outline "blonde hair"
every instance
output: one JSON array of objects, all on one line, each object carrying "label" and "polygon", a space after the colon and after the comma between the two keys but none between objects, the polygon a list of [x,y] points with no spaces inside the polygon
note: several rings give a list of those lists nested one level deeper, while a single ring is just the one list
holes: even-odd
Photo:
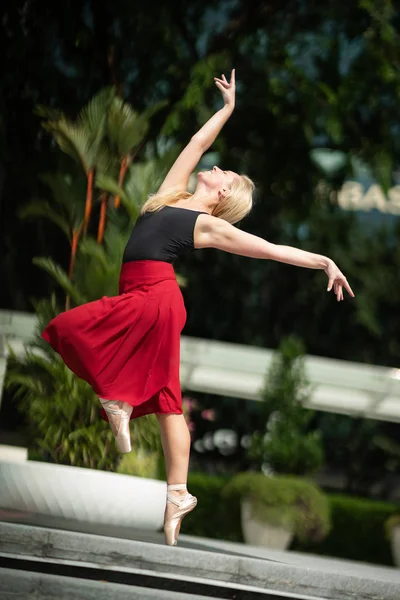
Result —
[{"label": "blonde hair", "polygon": [[[245,175],[240,175],[239,178],[235,178],[228,190],[226,194],[214,208],[211,214],[214,216],[225,220],[232,224],[236,223],[245,217],[251,211],[253,204],[253,194],[255,186],[251,179]],[[186,191],[176,191],[172,189],[168,189],[163,192],[155,194],[151,194],[142,207],[140,213],[159,211],[163,206],[172,205],[181,200],[189,199],[193,194]]]}]

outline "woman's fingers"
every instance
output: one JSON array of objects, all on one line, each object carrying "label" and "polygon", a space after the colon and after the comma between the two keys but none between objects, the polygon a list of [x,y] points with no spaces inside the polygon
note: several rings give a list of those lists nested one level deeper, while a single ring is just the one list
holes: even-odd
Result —
[{"label": "woman's fingers", "polygon": [[347,291],[351,297],[355,297],[355,295],[351,288],[346,279],[344,281],[344,286]]},{"label": "woman's fingers", "polygon": [[236,70],[232,69],[230,82],[228,82],[225,75],[223,74],[222,73],[221,78],[214,77],[215,82],[216,81],[218,81],[227,88],[228,88],[235,85],[235,71]]},{"label": "woman's fingers", "polygon": [[217,82],[219,82],[223,87],[224,85],[224,89],[229,89],[230,85],[227,82],[215,77],[214,76],[214,81]]},{"label": "woman's fingers", "polygon": [[344,300],[344,295],[343,286],[352,298],[356,297],[350,286],[345,278],[341,278],[341,279],[340,283],[335,283],[335,287],[334,291],[337,296],[338,301],[343,300]]},{"label": "woman's fingers", "polygon": [[329,279],[327,290],[329,293],[332,289],[338,301],[344,301],[344,292],[343,287],[348,292],[351,297],[356,297],[352,290],[345,277],[342,275],[338,277],[331,276]]}]

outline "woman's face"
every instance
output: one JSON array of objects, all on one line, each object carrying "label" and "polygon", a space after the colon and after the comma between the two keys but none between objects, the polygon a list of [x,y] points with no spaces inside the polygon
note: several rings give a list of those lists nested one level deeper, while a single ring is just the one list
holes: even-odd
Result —
[{"label": "woman's face", "polygon": [[204,186],[210,191],[218,193],[226,191],[231,185],[235,178],[240,177],[238,174],[232,171],[224,171],[215,165],[212,170],[208,171],[203,171],[198,173],[198,183]]}]

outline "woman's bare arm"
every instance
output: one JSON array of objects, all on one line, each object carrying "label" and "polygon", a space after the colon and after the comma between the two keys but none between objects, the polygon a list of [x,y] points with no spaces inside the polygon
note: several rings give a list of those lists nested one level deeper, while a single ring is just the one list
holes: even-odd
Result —
[{"label": "woman's bare arm", "polygon": [[168,189],[173,189],[176,191],[185,191],[191,174],[197,165],[201,157],[213,143],[224,125],[231,115],[234,109],[235,103],[235,73],[233,69],[231,79],[228,83],[223,75],[223,79],[214,78],[217,87],[221,90],[224,100],[224,106],[213,115],[191,139],[189,143],[180,154],[171,168],[158,191],[162,192]]},{"label": "woman's bare arm", "polygon": [[293,247],[273,244],[264,239],[241,230],[221,219],[201,214],[197,219],[194,234],[194,248],[216,248],[231,253],[252,258],[267,259],[305,268],[324,270],[329,279],[328,292],[333,287],[338,300],[343,300],[343,286],[353,298],[353,293],[345,277],[332,260],[325,256],[301,250]]}]

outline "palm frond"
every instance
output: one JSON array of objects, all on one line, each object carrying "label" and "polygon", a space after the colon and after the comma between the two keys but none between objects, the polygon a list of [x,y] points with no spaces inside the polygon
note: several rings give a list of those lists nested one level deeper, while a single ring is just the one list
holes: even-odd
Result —
[{"label": "palm frond", "polygon": [[112,152],[108,145],[102,141],[97,150],[96,161],[96,173],[102,173],[117,178],[118,176],[120,161],[114,152]]},{"label": "palm frond", "polygon": [[69,241],[71,238],[71,232],[70,227],[66,219],[61,215],[55,211],[49,202],[41,200],[33,200],[21,208],[17,213],[19,218],[23,219],[33,217],[43,217],[48,219],[60,228]]},{"label": "palm frond", "polygon": [[128,226],[121,227],[119,223],[113,223],[110,219],[105,234],[104,242],[107,249],[107,255],[111,263],[120,267],[122,260],[123,253],[132,230],[132,221],[129,222]]},{"label": "palm frond", "polygon": [[64,117],[64,115],[61,110],[50,108],[52,107],[45,106],[41,104],[38,104],[33,111],[35,115],[53,121],[59,120],[60,118]]},{"label": "palm frond", "polygon": [[70,156],[81,164],[86,174],[87,174],[94,165],[95,156],[93,150],[90,131],[81,126],[78,126],[64,118],[57,121],[44,124],[44,128],[51,132],[61,150]]},{"label": "palm frond", "polygon": [[31,261],[37,266],[38,266],[50,274],[74,301],[77,305],[84,304],[87,300],[78,290],[76,286],[70,281],[66,272],[51,259],[44,257],[36,257]]},{"label": "palm frond", "polygon": [[119,196],[123,205],[127,211],[130,219],[133,224],[137,219],[140,213],[140,207],[134,196],[127,193],[124,189],[120,187],[115,179],[105,174],[99,173],[96,177],[96,187],[108,192],[111,194]]},{"label": "palm frond", "polygon": [[50,298],[32,299],[31,302],[35,312],[37,319],[35,326],[35,337],[32,343],[32,347],[38,347],[41,349],[48,349],[48,343],[41,338],[40,335],[49,322],[63,310],[58,304],[54,290],[51,294]]},{"label": "palm frond", "polygon": [[85,294],[88,302],[99,299],[104,296],[112,297],[118,294],[118,281],[120,269],[120,263],[113,263],[109,260],[106,265],[99,262],[96,257],[90,255],[86,256],[81,255],[76,267],[75,274],[75,279],[79,284],[80,291]]},{"label": "palm frond", "polygon": [[108,86],[103,88],[94,96],[91,99],[87,104],[80,112],[77,120],[78,124],[82,126],[89,131],[92,135],[97,136],[99,131],[104,127],[105,120],[109,107],[115,96],[116,91],[114,86]]},{"label": "palm frond", "polygon": [[108,168],[108,163],[111,157],[106,152],[106,148],[103,142],[105,134],[108,110],[111,103],[115,95],[115,87],[105,87],[98,92],[79,113],[77,121],[77,127],[82,130],[89,133],[90,139],[91,167],[98,166],[99,159],[101,162],[101,168],[105,169]]},{"label": "palm frond", "polygon": [[139,114],[128,104],[123,102],[119,97],[115,97],[110,107],[107,122],[107,132],[111,143],[120,157],[126,156],[130,150],[138,146],[144,138],[148,130],[149,124],[149,119]]},{"label": "palm frond", "polygon": [[81,218],[83,215],[83,206],[86,196],[87,181],[81,170],[73,162],[68,171],[60,170],[54,173],[42,173],[39,178],[43,181],[50,190],[55,201],[60,208],[73,218],[79,216]]},{"label": "palm frond", "polygon": [[96,175],[95,183],[96,187],[111,194],[116,195],[122,195],[120,196],[126,195],[124,189],[119,186],[117,180],[111,176],[101,172]]},{"label": "palm frond", "polygon": [[94,259],[101,264],[104,269],[108,268],[109,264],[106,253],[104,247],[96,242],[93,238],[88,237],[81,240],[79,246],[79,252]]}]

